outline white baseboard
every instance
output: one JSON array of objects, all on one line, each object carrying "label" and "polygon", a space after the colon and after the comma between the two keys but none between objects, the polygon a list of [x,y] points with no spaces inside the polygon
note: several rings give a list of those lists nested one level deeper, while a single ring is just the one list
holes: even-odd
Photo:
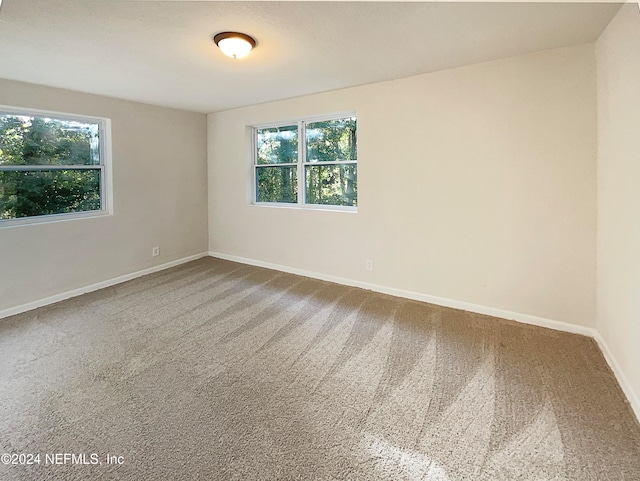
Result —
[{"label": "white baseboard", "polygon": [[251,265],[267,268],[355,287],[359,287],[377,292],[463,310],[538,326],[587,336],[595,339],[604,356],[629,402],[638,420],[640,421],[640,399],[634,391],[605,341],[597,329],[572,324],[545,318],[450,299],[363,282],[291,267],[217,252],[209,252],[210,256]]},{"label": "white baseboard", "polygon": [[107,287],[149,274],[199,259],[208,255],[207,251],[199,254],[186,257],[169,262],[131,273],[120,276],[76,289],[68,291],[35,301],[2,310],[0,310],[0,319],[58,302],[63,300]]},{"label": "white baseboard", "polygon": [[593,337],[597,334],[596,329],[531,315],[445,298],[380,285],[371,283],[344,278],[268,262],[210,251],[209,255],[213,257],[276,270],[350,286],[356,287],[391,295],[472,312],[557,330]]},{"label": "white baseboard", "polygon": [[139,277],[173,267],[208,256],[255,266],[262,267],[360,288],[391,295],[501,318],[513,320],[519,322],[587,336],[594,338],[598,344],[629,402],[638,420],[640,421],[640,399],[631,386],[604,339],[596,329],[554,320],[461,301],[455,300],[354,280],[263,261],[216,252],[209,251],[175,260],[170,262],[120,276],[87,286],[58,294],[42,299],[6,309],[0,311],[0,319],[41,307],[73,297],[114,285]]},{"label": "white baseboard", "polygon": [[605,340],[598,331],[594,337],[600,348],[605,358],[617,379],[620,386],[627,398],[637,418],[640,423],[640,399],[632,387]]}]

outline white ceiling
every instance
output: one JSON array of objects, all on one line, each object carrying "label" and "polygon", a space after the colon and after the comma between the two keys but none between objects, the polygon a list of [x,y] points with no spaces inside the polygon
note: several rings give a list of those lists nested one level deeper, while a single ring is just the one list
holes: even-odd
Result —
[{"label": "white ceiling", "polygon": [[[541,50],[595,41],[621,5],[615,3],[530,3],[270,2],[26,0],[4,0],[0,12],[0,77],[203,112],[210,112],[330,90],[404,77]],[[258,46],[246,59],[234,60],[224,56],[211,40],[214,33],[232,29],[255,36]]]}]

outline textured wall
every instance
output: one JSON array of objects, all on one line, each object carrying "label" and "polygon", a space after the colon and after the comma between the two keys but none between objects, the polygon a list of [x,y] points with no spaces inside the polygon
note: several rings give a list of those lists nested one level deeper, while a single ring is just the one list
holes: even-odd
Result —
[{"label": "textured wall", "polygon": [[[205,115],[0,79],[0,105],[34,108],[111,118],[112,124],[113,215],[100,217],[24,226],[0,227],[0,310],[40,299],[205,251],[207,246],[206,123]],[[152,246],[161,246],[161,256],[151,257]]]},{"label": "textured wall", "polygon": [[[596,179],[596,110],[595,57],[590,44],[505,59],[441,72],[217,113],[209,115],[209,247],[212,251],[375,284],[593,327],[595,323]],[[249,206],[247,193],[250,168],[249,125],[347,110],[358,111],[359,203],[358,214]],[[365,271],[365,258],[374,260],[374,272]]]},{"label": "textured wall", "polygon": [[640,312],[640,198],[638,184],[640,177],[640,61],[640,13],[637,5],[625,5],[607,28],[596,44],[598,92],[598,225],[597,326],[619,366],[627,384],[635,392],[631,396],[637,411],[640,407]]}]

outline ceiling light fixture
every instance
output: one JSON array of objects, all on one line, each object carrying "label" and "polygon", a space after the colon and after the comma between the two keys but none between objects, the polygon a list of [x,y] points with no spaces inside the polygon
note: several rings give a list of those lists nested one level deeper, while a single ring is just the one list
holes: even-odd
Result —
[{"label": "ceiling light fixture", "polygon": [[235,59],[245,57],[256,45],[256,41],[251,37],[245,34],[236,32],[223,32],[216,34],[213,38],[214,42],[221,50],[224,54]]}]

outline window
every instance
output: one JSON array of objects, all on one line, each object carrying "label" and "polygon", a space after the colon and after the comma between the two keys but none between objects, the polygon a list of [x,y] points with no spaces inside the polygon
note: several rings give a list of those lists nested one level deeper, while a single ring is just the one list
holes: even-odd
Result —
[{"label": "window", "polygon": [[300,206],[329,206],[353,211],[357,205],[357,166],[356,119],[355,115],[342,116],[326,117],[319,120],[302,120],[295,123],[277,124],[254,128],[254,159],[253,163],[254,179],[254,202],[261,204],[294,204]]},{"label": "window", "polygon": [[107,206],[106,184],[107,180],[105,146],[108,120],[70,115],[0,107],[0,225],[35,221],[58,219],[106,213]]}]

